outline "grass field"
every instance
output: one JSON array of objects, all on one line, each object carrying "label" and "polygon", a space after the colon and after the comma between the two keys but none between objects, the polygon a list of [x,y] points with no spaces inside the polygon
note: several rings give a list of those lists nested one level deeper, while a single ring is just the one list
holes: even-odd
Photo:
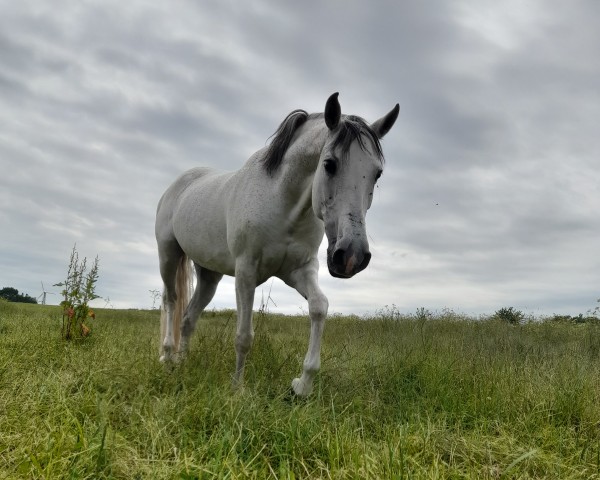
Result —
[{"label": "grass field", "polygon": [[57,307],[0,303],[0,478],[120,478],[124,479],[261,478],[501,478],[600,479],[600,326],[596,323],[532,322],[517,326],[497,321],[462,318],[453,314],[400,316],[392,309],[370,320],[337,316],[327,320],[321,370],[313,396],[304,401],[287,398],[291,379],[299,373],[308,338],[308,318],[255,314],[256,337],[246,370],[246,387],[232,392],[234,312],[210,312],[200,321],[188,360],[170,373],[158,361],[158,311],[98,310],[91,337],[70,344],[60,340],[60,313]]}]

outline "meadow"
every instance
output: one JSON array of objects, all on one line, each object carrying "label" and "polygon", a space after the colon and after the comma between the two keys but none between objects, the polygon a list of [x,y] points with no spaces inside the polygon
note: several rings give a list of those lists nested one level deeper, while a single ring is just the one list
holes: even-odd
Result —
[{"label": "meadow", "polygon": [[159,311],[97,310],[90,337],[65,343],[60,337],[60,308],[0,302],[0,478],[105,478],[128,479],[297,478],[489,479],[510,478],[600,479],[600,326],[597,322],[531,321],[516,325],[492,319],[472,319],[448,311],[433,315],[423,310],[409,316],[389,307],[372,318],[329,317],[323,341],[322,368],[312,396],[304,401],[289,397],[290,380],[299,374],[309,335],[307,317],[255,314],[256,339],[247,363],[245,388],[234,392],[231,386],[234,358],[235,312],[209,311],[199,323],[188,360],[170,371],[158,362]]}]

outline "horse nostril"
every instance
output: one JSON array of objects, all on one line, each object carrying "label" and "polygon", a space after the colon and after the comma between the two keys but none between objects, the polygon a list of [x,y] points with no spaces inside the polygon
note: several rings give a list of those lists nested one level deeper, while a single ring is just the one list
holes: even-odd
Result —
[{"label": "horse nostril", "polygon": [[332,257],[332,262],[335,266],[344,268],[345,264],[345,251],[342,249],[337,249],[334,253]]},{"label": "horse nostril", "polygon": [[362,262],[360,266],[361,270],[365,269],[368,265],[371,259],[371,254],[370,252],[366,252],[365,254],[364,252],[364,257]]}]

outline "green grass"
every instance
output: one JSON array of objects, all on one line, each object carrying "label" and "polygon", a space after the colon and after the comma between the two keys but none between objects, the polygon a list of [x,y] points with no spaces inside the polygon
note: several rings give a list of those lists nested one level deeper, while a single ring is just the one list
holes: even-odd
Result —
[{"label": "green grass", "polygon": [[465,478],[482,479],[517,478],[600,479],[600,325],[591,323],[542,322],[513,325],[497,321],[462,318],[452,314],[399,316],[392,310],[368,321],[350,317],[328,318],[322,353],[322,372],[308,401],[287,399],[291,379],[299,374],[306,347],[309,327],[307,318],[255,314],[256,337],[246,370],[246,387],[239,392],[231,389],[234,354],[235,313],[210,311],[199,323],[187,362],[168,372],[158,361],[158,311],[98,310],[91,337],[68,344],[60,340],[60,313],[57,307],[0,303],[0,478],[181,478]]}]

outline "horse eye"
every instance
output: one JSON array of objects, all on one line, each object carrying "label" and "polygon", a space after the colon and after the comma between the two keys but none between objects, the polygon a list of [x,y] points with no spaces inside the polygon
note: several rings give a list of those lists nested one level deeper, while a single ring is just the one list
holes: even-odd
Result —
[{"label": "horse eye", "polygon": [[383,170],[379,170],[376,175],[376,181],[380,178],[383,172],[381,171]]},{"label": "horse eye", "polygon": [[337,162],[331,159],[328,159],[324,161],[324,166],[325,170],[328,174],[332,176],[336,174],[337,168]]}]

